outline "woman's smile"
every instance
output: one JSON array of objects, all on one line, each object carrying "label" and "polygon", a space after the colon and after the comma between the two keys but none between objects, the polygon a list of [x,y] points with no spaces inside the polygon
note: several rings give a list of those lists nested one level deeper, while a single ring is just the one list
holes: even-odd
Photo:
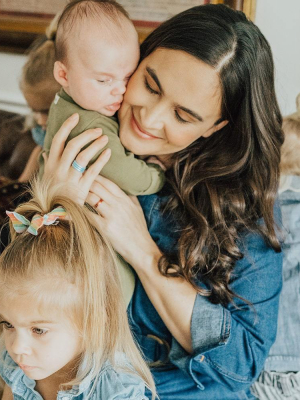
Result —
[{"label": "woman's smile", "polygon": [[143,129],[136,119],[134,115],[133,109],[132,111],[131,126],[134,132],[140,137],[147,140],[159,139],[163,139],[150,133]]}]

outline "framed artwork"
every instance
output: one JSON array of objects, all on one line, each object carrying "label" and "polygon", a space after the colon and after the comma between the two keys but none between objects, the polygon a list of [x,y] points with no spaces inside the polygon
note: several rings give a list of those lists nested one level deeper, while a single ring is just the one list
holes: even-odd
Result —
[{"label": "framed artwork", "polygon": [[[26,50],[37,36],[44,33],[54,15],[62,10],[69,0],[0,0],[0,51],[4,51],[22,53]],[[119,3],[123,5],[128,12],[136,27],[141,41],[157,26],[163,21],[184,10],[197,5],[211,3],[223,3],[228,5],[233,8],[244,11],[251,19],[254,19],[255,11],[255,4],[256,0],[119,0]]]}]

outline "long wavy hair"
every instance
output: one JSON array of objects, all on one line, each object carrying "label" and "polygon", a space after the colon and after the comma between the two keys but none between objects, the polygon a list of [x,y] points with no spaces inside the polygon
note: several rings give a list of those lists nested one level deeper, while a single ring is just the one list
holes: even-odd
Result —
[{"label": "long wavy hair", "polygon": [[[49,312],[62,313],[68,319],[82,339],[82,350],[76,378],[68,382],[62,382],[61,387],[79,384],[89,373],[96,382],[104,363],[109,360],[112,365],[134,374],[138,374],[152,391],[154,399],[156,393],[152,376],[135,343],[130,330],[118,272],[115,252],[95,222],[95,215],[85,207],[79,205],[69,198],[61,195],[59,189],[49,182],[39,181],[33,184],[32,199],[28,202],[21,205],[15,210],[30,221],[36,213],[43,215],[60,205],[67,211],[67,219],[58,221],[58,225],[42,226],[36,236],[26,232],[17,235],[11,225],[12,241],[0,256],[0,299],[8,303],[17,296],[24,295],[31,296],[37,307],[44,306]],[[127,359],[118,359],[117,354],[124,354]]]},{"label": "long wavy hair", "polygon": [[[244,256],[237,244],[241,231],[258,231],[276,252],[280,252],[280,244],[276,236],[273,212],[279,178],[280,148],[283,142],[282,119],[276,99],[274,87],[274,67],[270,46],[258,28],[241,12],[235,11],[223,5],[205,5],[192,8],[177,15],[164,23],[149,35],[141,46],[141,60],[159,48],[163,48],[184,51],[215,69],[219,76],[222,93],[221,120],[229,120],[227,125],[207,138],[200,138],[186,148],[173,155],[173,164],[166,174],[172,192],[166,208],[176,214],[182,229],[178,245],[179,253],[175,261],[168,256],[162,256],[159,267],[161,273],[168,276],[182,276],[193,284],[202,295],[208,296],[211,302],[225,305],[233,301],[235,295],[230,287],[230,278],[236,262]],[[206,289],[195,286],[198,278],[205,284]],[[264,224],[259,224],[260,219],[264,219]]]}]

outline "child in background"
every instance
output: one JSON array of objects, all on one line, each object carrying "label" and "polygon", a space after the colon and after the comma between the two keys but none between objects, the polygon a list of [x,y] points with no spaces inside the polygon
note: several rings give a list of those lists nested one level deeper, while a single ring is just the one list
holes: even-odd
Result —
[{"label": "child in background", "polygon": [[279,196],[282,212],[284,243],[282,247],[284,255],[283,262],[283,287],[280,298],[277,334],[276,340],[271,349],[262,373],[253,387],[253,393],[259,400],[279,400],[283,399],[294,400],[300,400],[300,93],[297,98],[297,112],[283,119],[283,130],[285,134],[285,140],[282,148],[280,169],[281,173]]},{"label": "child in background", "polygon": [[[79,123],[69,136],[68,140],[91,128],[101,128],[103,133],[108,136],[109,142],[107,146],[112,152],[110,160],[100,173],[117,184],[127,193],[134,195],[149,194],[157,192],[162,188],[164,181],[164,175],[160,166],[156,164],[147,164],[126,150],[121,143],[118,134],[119,128],[117,120],[114,116],[122,102],[128,80],[135,70],[139,59],[139,46],[137,33],[124,8],[113,0],[74,0],[66,6],[59,20],[55,42],[56,52],[56,60],[54,68],[54,77],[62,87],[51,106],[44,146],[44,151],[48,153],[54,136],[65,120],[74,113],[79,113]],[[85,171],[75,160],[73,167],[80,172]],[[43,175],[43,160],[41,156],[40,161],[40,175]],[[92,162],[97,159],[100,153],[93,158]],[[151,138],[159,141],[159,138]]]},{"label": "child in background", "polygon": [[3,399],[7,400],[12,398],[25,399],[69,399],[73,397],[77,400],[90,399],[97,400],[130,399],[139,400],[146,399],[144,382],[151,388],[154,399],[155,389],[151,375],[134,342],[129,327],[113,250],[102,234],[93,224],[92,213],[86,208],[59,194],[53,186],[40,183],[33,187],[33,199],[18,207],[15,212],[7,212],[11,221],[12,241],[0,257],[0,313],[5,347],[0,355],[0,375],[5,383]]},{"label": "child in background", "polygon": [[47,29],[45,35],[34,43],[28,54],[28,59],[23,68],[20,84],[21,89],[29,107],[32,109],[32,114],[27,117],[25,123],[25,129],[31,129],[33,141],[37,144],[32,152],[24,170],[18,180],[21,182],[25,182],[29,181],[38,169],[38,158],[43,146],[45,135],[49,109],[57,91],[60,89],[60,86],[53,77],[53,70],[55,59],[54,39],[56,34],[58,15],[53,20]]}]

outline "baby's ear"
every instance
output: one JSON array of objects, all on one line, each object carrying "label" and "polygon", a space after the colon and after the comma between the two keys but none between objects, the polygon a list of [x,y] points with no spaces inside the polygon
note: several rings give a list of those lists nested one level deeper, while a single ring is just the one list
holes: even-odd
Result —
[{"label": "baby's ear", "polygon": [[62,62],[58,61],[57,60],[54,64],[54,72],[53,70],[54,77],[59,84],[64,88],[66,88],[70,85],[68,85],[67,72],[67,67]]}]

